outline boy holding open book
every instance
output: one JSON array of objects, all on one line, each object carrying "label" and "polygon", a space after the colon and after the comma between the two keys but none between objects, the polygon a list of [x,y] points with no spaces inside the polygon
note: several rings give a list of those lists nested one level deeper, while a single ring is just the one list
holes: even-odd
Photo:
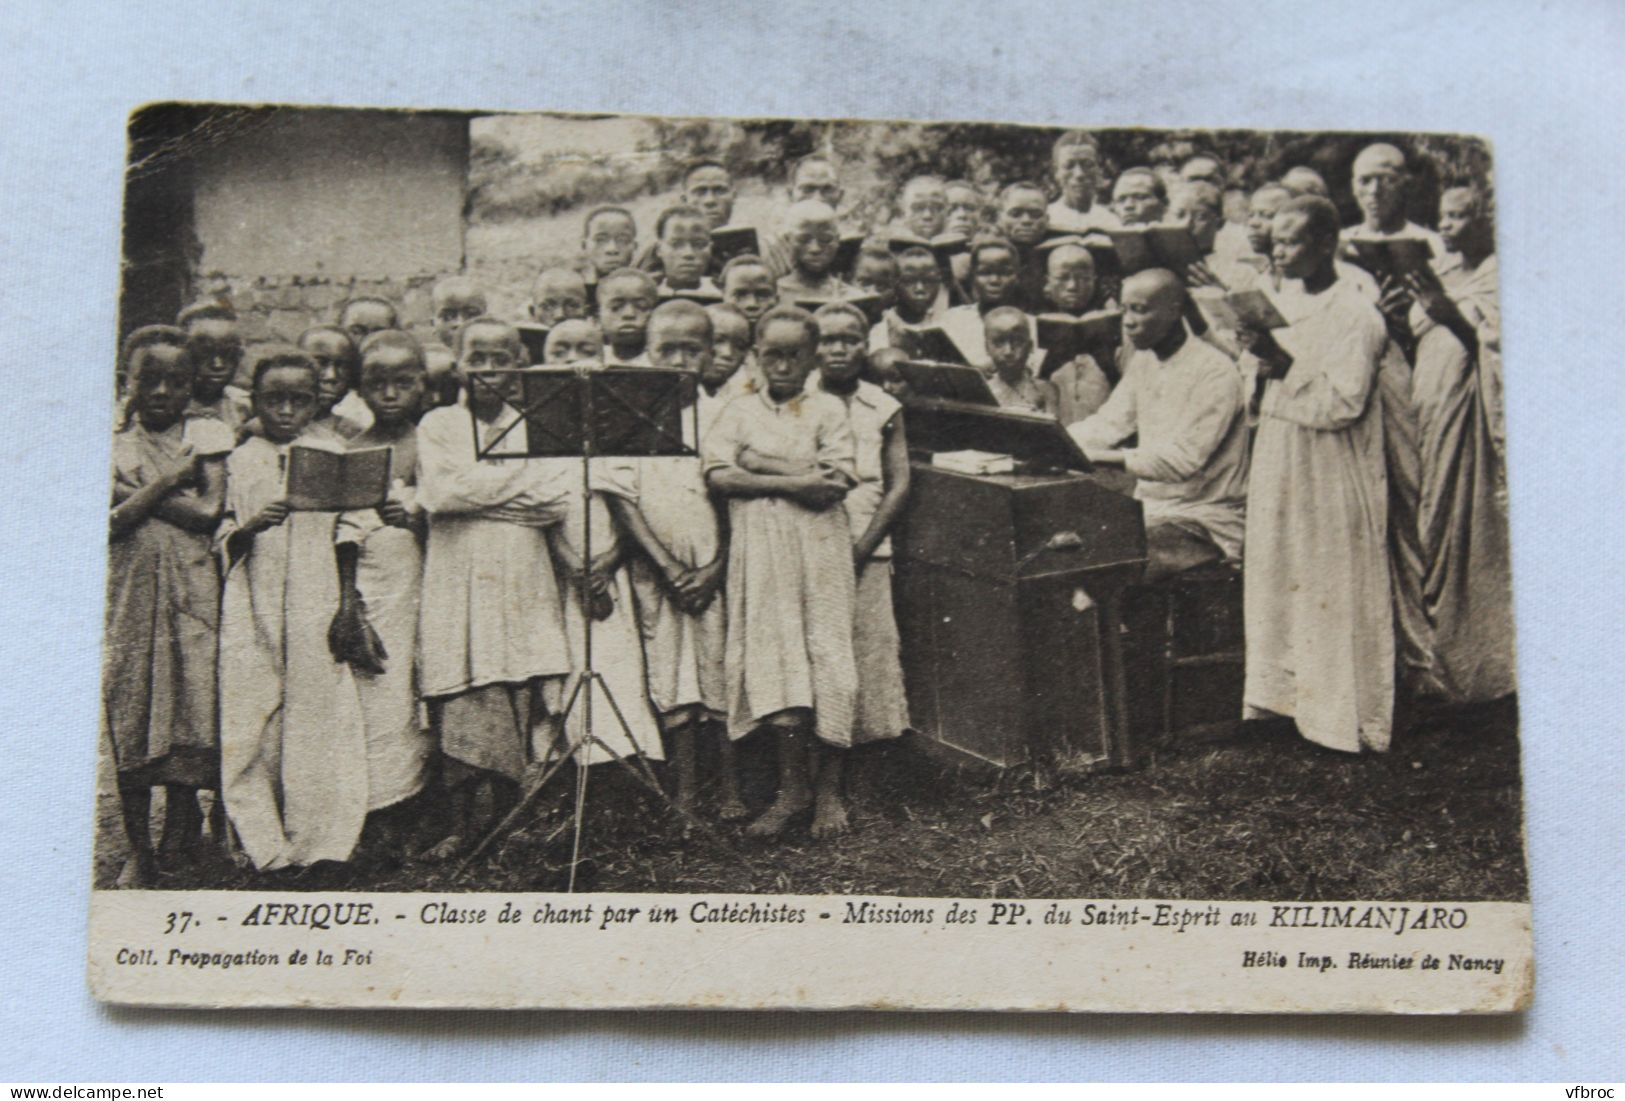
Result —
[{"label": "boy holding open book", "polygon": [[340,595],[334,548],[336,511],[295,509],[288,485],[301,482],[294,464],[299,445],[337,450],[339,441],[305,436],[321,400],[318,368],[307,354],[291,347],[263,354],[254,373],[252,394],[260,434],[249,438],[228,457],[226,511],[217,535],[226,570],[221,616],[220,687],[222,797],[248,859],[261,871],[348,859],[358,841],[367,811],[369,787],[363,714],[350,666],[333,658],[325,636]]},{"label": "boy holding open book", "polygon": [[1065,238],[1047,250],[1045,296],[1048,311],[1037,317],[1038,342],[1046,357],[1038,373],[1056,388],[1058,417],[1063,424],[1072,424],[1090,415],[1104,403],[1111,391],[1111,382],[1103,366],[1117,376],[1116,358],[1120,339],[1120,312],[1111,308],[1091,310],[1096,300],[1098,283],[1093,255],[1079,238]]}]

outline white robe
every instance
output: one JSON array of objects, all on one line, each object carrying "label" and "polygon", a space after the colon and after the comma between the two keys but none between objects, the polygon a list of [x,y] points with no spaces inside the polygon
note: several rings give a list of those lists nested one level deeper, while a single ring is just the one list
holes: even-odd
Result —
[{"label": "white robe", "polygon": [[[431,743],[420,720],[416,671],[418,627],[423,555],[415,532],[385,524],[374,508],[340,514],[335,537],[338,542],[357,545],[356,586],[364,604],[367,620],[379,636],[387,655],[384,672],[376,675],[353,670],[364,721],[369,783],[369,811],[396,804],[419,792],[424,783]],[[410,511],[417,511],[414,488],[397,479],[390,494]]]},{"label": "white robe", "polygon": [[1424,601],[1434,637],[1437,676],[1447,698],[1464,702],[1496,699],[1515,691],[1509,541],[1503,495],[1504,465],[1494,437],[1491,363],[1499,362],[1491,342],[1499,335],[1489,320],[1497,313],[1493,255],[1471,274],[1456,266],[1440,273],[1445,286],[1478,334],[1478,348],[1470,353],[1453,331],[1432,322],[1419,305],[1412,308],[1410,323],[1418,338],[1413,388],[1419,430],[1421,486],[1419,524],[1425,567]]},{"label": "white robe", "polygon": [[[695,616],[679,608],[660,573],[644,556],[633,558],[630,571],[647,666],[649,698],[662,714],[697,705],[719,716],[726,713],[724,659],[726,598],[720,590],[705,610]],[[701,567],[714,561],[720,548],[717,519],[697,455],[634,458],[605,461],[598,485],[602,492],[617,495],[636,507],[660,544],[686,567]]]},{"label": "white robe", "polygon": [[[823,741],[844,748],[852,742],[857,675],[852,646],[854,587],[850,526],[842,506],[814,511],[783,495],[730,498],[730,553],[726,586],[728,626],[725,657],[731,737],[742,737],[768,716],[794,707],[814,711],[816,734]],[[786,403],[774,403],[766,392],[743,394],[728,404],[701,445],[705,473],[734,465],[746,446],[779,461],[814,464],[856,483],[855,443],[846,411],[840,400],[810,387]]]},{"label": "white robe", "polygon": [[[901,641],[896,623],[892,591],[892,544],[889,536],[881,541],[857,574],[854,601],[853,650],[859,679],[852,740],[855,744],[901,736],[910,726],[901,662]],[[855,470],[857,481],[842,503],[854,545],[866,532],[885,497],[885,449],[903,406],[878,386],[861,380],[853,393],[841,399],[847,410],[855,442]]]},{"label": "white robe", "polygon": [[[609,587],[614,609],[605,620],[593,620],[584,614],[576,586],[565,584],[560,587],[564,605],[564,623],[572,672],[586,669],[587,631],[591,631],[592,667],[603,679],[593,686],[591,698],[592,732],[599,744],[582,745],[587,731],[587,699],[578,698],[568,717],[564,733],[570,745],[581,746],[576,755],[580,763],[591,764],[639,754],[655,760],[665,759],[659,728],[649,702],[640,632],[627,567],[616,568]],[[580,459],[560,458],[533,460],[553,467],[559,480],[570,485],[562,535],[572,552],[586,561],[589,505],[583,498]],[[605,459],[594,459],[590,469],[591,555],[596,558],[608,551],[619,540],[606,504],[598,498],[598,491],[612,489],[616,480],[606,477]],[[556,712],[569,702],[560,695],[564,682],[552,681],[546,687],[549,708]]]},{"label": "white robe", "polygon": [[1092,232],[1101,233],[1121,228],[1121,221],[1108,205],[1099,201],[1094,202],[1087,212],[1079,211],[1067,205],[1064,200],[1058,198],[1047,207],[1049,232],[1084,235]]},{"label": "white robe", "polygon": [[[536,677],[567,674],[570,668],[569,649],[564,636],[562,606],[544,529],[564,519],[570,487],[558,469],[532,459],[476,460],[474,428],[469,410],[461,406],[436,409],[425,415],[418,428],[417,501],[429,515],[420,624],[421,688],[424,697],[450,696],[488,683],[521,683]],[[499,425],[518,419],[513,410],[504,410]]]},{"label": "white robe", "polygon": [[[247,554],[226,568],[221,621],[220,677],[222,794],[228,814],[249,857],[260,870],[348,859],[359,838],[369,804],[368,757],[361,701],[349,666],[332,658],[326,636],[338,603],[338,584],[333,545],[336,513],[296,511],[282,524],[257,534]],[[254,436],[227,459],[227,511],[216,539],[221,548],[239,525],[283,494],[283,468],[288,447]]]},{"label": "white robe", "polygon": [[1126,470],[1137,478],[1135,496],[1143,501],[1147,530],[1162,524],[1192,524],[1205,531],[1229,561],[1242,557],[1247,476],[1246,396],[1238,366],[1216,349],[1188,334],[1184,344],[1164,363],[1150,350],[1132,349],[1122,379],[1097,413],[1069,427],[1069,432],[1086,451],[1113,448],[1137,434],[1137,446],[1123,450]]},{"label": "white robe", "polygon": [[1244,603],[1246,658],[1244,701],[1249,714],[1272,713],[1295,717],[1299,731],[1312,742],[1342,751],[1386,750],[1391,735],[1394,689],[1394,628],[1387,542],[1388,489],[1377,373],[1388,336],[1379,312],[1350,284],[1340,279],[1319,295],[1306,295],[1295,281],[1283,288],[1276,301],[1291,324],[1274,335],[1294,361],[1285,378],[1267,382],[1250,473]]}]

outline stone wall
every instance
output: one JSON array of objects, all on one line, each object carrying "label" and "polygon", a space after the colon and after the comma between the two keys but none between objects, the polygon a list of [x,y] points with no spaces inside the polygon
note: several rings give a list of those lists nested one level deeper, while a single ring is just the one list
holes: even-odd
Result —
[{"label": "stone wall", "polygon": [[375,295],[395,301],[406,326],[427,336],[431,314],[429,291],[436,279],[462,268],[469,121],[464,116],[436,113],[279,109],[196,150],[192,173],[192,230],[197,245],[191,254],[193,298],[216,297],[231,303],[239,313],[247,341],[292,340],[310,325],[335,321],[341,305],[352,296]]},{"label": "stone wall", "polygon": [[431,335],[430,289],[446,271],[396,278],[351,277],[330,279],[319,276],[234,276],[215,271],[199,281],[198,297],[214,297],[229,303],[237,310],[246,342],[291,341],[311,325],[336,322],[341,304],[355,296],[378,296],[396,302],[403,325],[425,339]]}]

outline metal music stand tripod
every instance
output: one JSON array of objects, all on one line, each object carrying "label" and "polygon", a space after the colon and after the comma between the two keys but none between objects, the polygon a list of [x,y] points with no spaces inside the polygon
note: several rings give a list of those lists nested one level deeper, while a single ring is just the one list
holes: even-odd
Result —
[{"label": "metal music stand tripod", "polygon": [[[651,368],[598,368],[590,366],[501,369],[468,372],[469,390],[500,398],[520,415],[491,439],[481,442],[481,423],[475,418],[475,459],[516,460],[564,456],[580,460],[583,507],[583,578],[593,563],[591,459],[609,457],[695,456],[697,452],[684,430],[684,415],[697,425],[696,380],[690,372]],[[584,825],[589,758],[595,748],[601,751],[723,851],[749,865],[709,824],[669,799],[642,754],[618,755],[595,733],[593,687],[600,689],[628,745],[638,744],[606,678],[594,666],[593,635],[594,620],[584,583],[580,592],[583,626],[582,667],[567,678],[564,707],[556,717],[559,733],[527,780],[517,805],[459,862],[458,872],[476,860],[529,813],[549,781],[572,759],[578,764],[568,891],[574,891]],[[569,743],[569,718],[579,705],[582,732]]]}]

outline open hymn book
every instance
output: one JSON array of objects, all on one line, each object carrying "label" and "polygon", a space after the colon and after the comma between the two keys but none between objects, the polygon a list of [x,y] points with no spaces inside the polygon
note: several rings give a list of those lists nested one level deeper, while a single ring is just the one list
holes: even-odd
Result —
[{"label": "open hymn book", "polygon": [[295,445],[288,450],[285,476],[286,498],[290,508],[296,511],[341,511],[374,507],[385,502],[390,482],[393,448],[379,447],[342,451]]},{"label": "open hymn book", "polygon": [[1044,379],[1083,354],[1090,355],[1103,370],[1112,371],[1116,353],[1121,344],[1122,310],[1102,309],[1075,316],[1059,312],[1039,314],[1036,319],[1037,345],[1045,354],[1038,376]]},{"label": "open hymn book", "polygon": [[1228,292],[1214,288],[1200,288],[1189,291],[1190,297],[1196,304],[1209,324],[1221,329],[1233,331],[1244,328],[1262,331],[1283,328],[1289,324],[1265,292],[1257,289]]}]

